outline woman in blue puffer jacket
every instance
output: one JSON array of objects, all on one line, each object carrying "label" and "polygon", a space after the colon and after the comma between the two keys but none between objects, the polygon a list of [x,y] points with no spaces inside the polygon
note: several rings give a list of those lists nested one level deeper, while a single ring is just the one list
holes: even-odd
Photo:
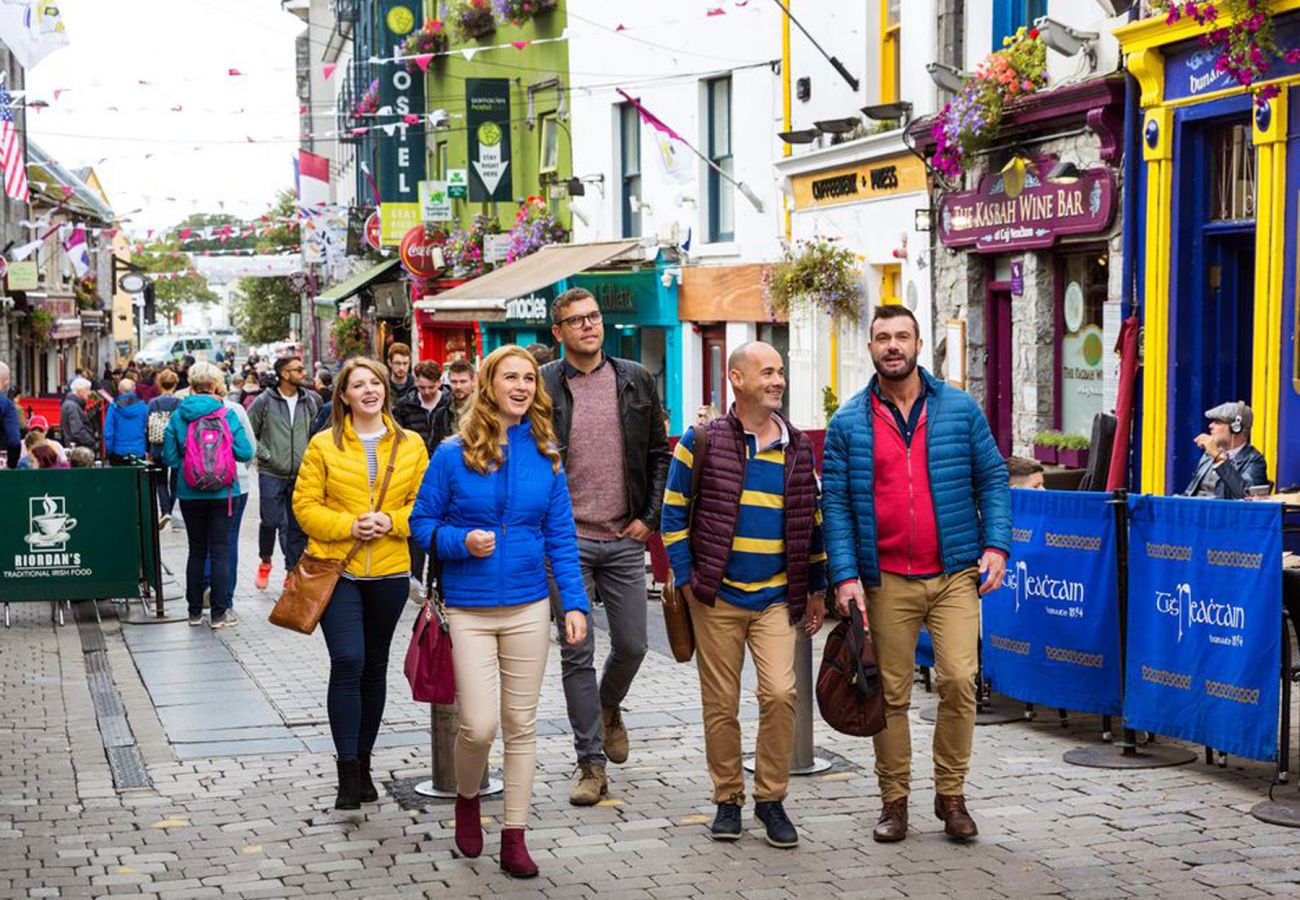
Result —
[{"label": "woman in blue puffer jacket", "polygon": [[[526,850],[524,835],[536,762],[536,711],[549,645],[550,605],[545,563],[549,560],[564,605],[566,641],[574,645],[586,638],[588,602],[579,564],[576,530],[567,486],[551,426],[551,404],[533,356],[513,344],[492,352],[482,365],[472,406],[459,433],[435,449],[410,518],[412,537],[443,561],[442,586],[452,641],[459,729],[454,752],[458,794],[455,806],[456,846],[467,858],[481,854],[483,839],[478,792],[501,708],[504,745],[504,823],[500,864],[511,877],[533,877],[539,871]],[[498,679],[506,702],[499,701],[495,689]]]}]

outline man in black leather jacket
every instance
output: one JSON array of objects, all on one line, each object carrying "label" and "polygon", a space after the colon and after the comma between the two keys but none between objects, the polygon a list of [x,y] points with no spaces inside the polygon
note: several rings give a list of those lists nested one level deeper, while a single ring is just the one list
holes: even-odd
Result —
[{"label": "man in black leather jacket", "polygon": [[[581,562],[589,593],[603,600],[609,624],[611,649],[597,684],[592,633],[578,646],[561,641],[564,685],[570,722],[574,733],[580,776],[569,797],[574,805],[595,805],[607,791],[606,762],[624,763],[628,755],[628,739],[620,708],[646,652],[647,583],[645,569],[645,542],[657,530],[670,457],[661,404],[653,377],[637,362],[608,357],[603,353],[604,329],[598,303],[588,291],[576,288],[563,293],[552,305],[552,334],[564,348],[564,357],[542,367],[542,379],[553,403],[553,425],[564,461],[578,535]],[[558,609],[558,595],[552,591],[553,604]]]},{"label": "man in black leather jacket", "polygon": [[1243,499],[1251,487],[1266,484],[1268,480],[1266,459],[1261,452],[1248,442],[1253,424],[1253,410],[1242,401],[1230,401],[1206,411],[1206,417],[1210,422],[1208,434],[1201,434],[1194,440],[1204,453],[1185,492],[1186,496],[1225,499]]}]

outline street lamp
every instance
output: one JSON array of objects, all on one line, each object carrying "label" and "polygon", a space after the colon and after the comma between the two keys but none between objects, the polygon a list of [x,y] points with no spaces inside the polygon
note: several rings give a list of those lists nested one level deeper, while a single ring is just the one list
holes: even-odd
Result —
[{"label": "street lamp", "polygon": [[820,132],[833,135],[840,135],[848,133],[858,126],[860,120],[856,117],[839,118],[815,121],[814,126]]},{"label": "street lamp", "polygon": [[1050,182],[1056,184],[1069,185],[1077,183],[1081,176],[1081,172],[1076,163],[1062,160],[1056,163],[1046,179]]},{"label": "street lamp", "polygon": [[792,145],[813,143],[817,138],[820,133],[816,128],[779,132],[778,137],[786,143]]},{"label": "street lamp", "polygon": [[939,88],[955,93],[961,91],[969,78],[969,74],[949,64],[938,62],[927,63],[926,69],[932,80]]},{"label": "street lamp", "polygon": [[1100,8],[1101,7],[1108,17],[1115,17],[1127,13],[1137,4],[1137,0],[1094,0]]},{"label": "street lamp", "polygon": [[861,107],[861,112],[868,118],[879,121],[888,121],[901,120],[905,122],[910,121],[913,104],[907,101],[898,101]]}]

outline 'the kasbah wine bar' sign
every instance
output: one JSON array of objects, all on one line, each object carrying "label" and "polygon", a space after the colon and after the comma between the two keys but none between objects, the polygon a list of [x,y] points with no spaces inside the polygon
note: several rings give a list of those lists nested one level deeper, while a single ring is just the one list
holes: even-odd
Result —
[{"label": "'the kasbah wine bar' sign", "polygon": [[1057,161],[1052,157],[1041,157],[1026,171],[1024,188],[1017,197],[1008,196],[1003,175],[996,173],[984,175],[976,190],[946,196],[939,205],[939,239],[948,247],[973,247],[980,251],[998,251],[1042,248],[1053,245],[1061,236],[1100,232],[1109,227],[1115,213],[1116,193],[1113,172],[1104,168],[1082,170],[1074,183],[1051,183],[1047,178]]}]

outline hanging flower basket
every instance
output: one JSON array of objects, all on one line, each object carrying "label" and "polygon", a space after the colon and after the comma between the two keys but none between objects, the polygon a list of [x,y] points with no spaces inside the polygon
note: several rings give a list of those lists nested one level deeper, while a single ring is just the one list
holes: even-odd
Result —
[{"label": "hanging flower basket", "polygon": [[27,318],[29,337],[32,343],[38,347],[44,346],[48,341],[49,337],[53,330],[55,322],[53,314],[44,308],[35,308],[30,311]]},{"label": "hanging flower basket", "polygon": [[[1172,25],[1187,17],[1210,29],[1200,37],[1202,45],[1217,50],[1216,71],[1227,73],[1242,86],[1251,87],[1255,82],[1267,79],[1276,61],[1280,58],[1291,64],[1300,62],[1300,49],[1293,48],[1283,49],[1276,42],[1274,0],[1151,0],[1152,12],[1165,15],[1167,24]],[[1277,85],[1267,85],[1255,94],[1256,105],[1260,105],[1277,96],[1280,91]]]},{"label": "hanging flower basket", "polygon": [[[423,27],[409,35],[401,46],[401,56],[409,56],[436,55],[445,53],[449,45],[449,39],[445,25],[440,19],[429,19],[424,23]],[[421,70],[418,61],[408,58],[406,65],[409,71],[414,72]]]},{"label": "hanging flower basket", "polygon": [[866,297],[857,257],[849,249],[822,240],[800,241],[786,249],[782,259],[770,272],[765,289],[769,305],[788,316],[793,306],[808,302],[834,319],[855,323],[860,322]]},{"label": "hanging flower basket", "polygon": [[496,22],[490,0],[457,0],[450,10],[450,16],[457,38],[462,41],[477,40],[490,34],[495,30]]},{"label": "hanging flower basket", "polygon": [[508,22],[517,26],[525,23],[536,16],[553,11],[558,5],[557,0],[494,0],[494,8],[498,19],[502,22]]},{"label": "hanging flower basket", "polygon": [[369,337],[363,321],[357,316],[337,319],[331,329],[331,349],[335,360],[340,362],[349,358],[367,354],[370,346]]},{"label": "hanging flower basket", "polygon": [[569,235],[541,197],[530,196],[517,212],[515,224],[509,234],[510,243],[506,256],[506,262],[510,263],[529,255],[549,244],[567,242]]},{"label": "hanging flower basket", "polygon": [[375,114],[379,107],[379,81],[376,77],[371,83],[367,90],[362,96],[358,103],[357,107],[353,113],[353,118],[359,118],[363,116]]},{"label": "hanging flower basket", "polygon": [[73,284],[73,289],[79,310],[92,310],[100,308],[101,302],[97,289],[96,280],[92,275],[76,280]]},{"label": "hanging flower basket", "polygon": [[484,236],[489,233],[499,233],[499,227],[494,219],[478,215],[469,229],[457,229],[450,234],[443,245],[444,261],[451,269],[454,278],[476,278],[491,267],[484,260]]},{"label": "hanging flower basket", "polygon": [[945,105],[930,131],[936,142],[936,148],[930,160],[932,167],[945,178],[955,182],[969,169],[978,153],[990,144],[1000,125],[1006,103],[1041,89],[1046,83],[1046,48],[1037,30],[1021,28],[1012,36],[1003,39],[1004,48],[986,57],[956,97]]}]

